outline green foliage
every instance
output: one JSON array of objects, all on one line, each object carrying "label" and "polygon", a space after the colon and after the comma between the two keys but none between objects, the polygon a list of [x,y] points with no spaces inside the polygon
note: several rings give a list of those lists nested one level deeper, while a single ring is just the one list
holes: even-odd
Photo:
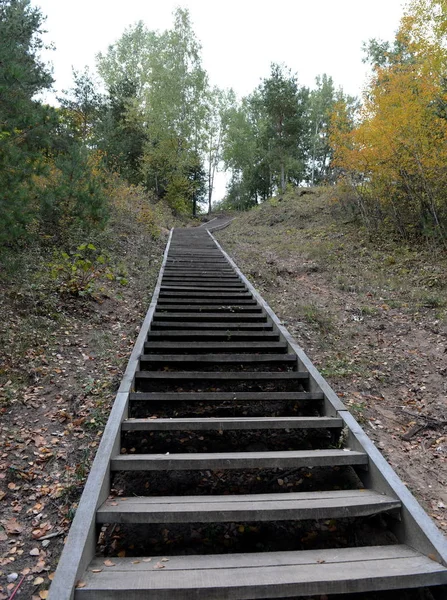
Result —
[{"label": "green foliage", "polygon": [[44,188],[41,193],[41,198],[39,219],[41,233],[63,241],[66,234],[74,229],[86,233],[96,228],[101,228],[106,222],[108,215],[106,187],[106,175],[102,167],[100,158],[91,154],[86,148],[78,144],[72,144],[67,152],[56,155],[51,177],[44,182]]},{"label": "green foliage", "polygon": [[144,180],[141,165],[145,147],[148,137],[141,111],[138,107],[137,90],[137,83],[127,77],[111,85],[108,91],[108,96],[105,101],[101,118],[96,127],[96,134],[98,146],[105,154],[105,161],[109,168],[115,170],[130,183],[134,185],[142,184]]},{"label": "green foliage", "polygon": [[266,200],[276,193],[284,196],[288,184],[299,185],[304,181],[314,184],[335,179],[334,171],[331,164],[332,152],[329,142],[329,132],[330,116],[335,104],[341,100],[345,101],[350,110],[355,104],[356,99],[344,95],[342,90],[335,91],[333,79],[325,75],[316,78],[316,89],[310,91],[305,87],[299,85],[296,75],[283,65],[272,64],[270,76],[264,80],[252,94],[243,99],[239,106],[231,106],[226,115],[227,124],[224,141],[223,158],[226,167],[232,170],[232,178],[227,189],[226,206],[238,209],[246,209]]},{"label": "green foliage", "polygon": [[[201,187],[199,180],[203,179],[203,134],[206,109],[204,98],[207,85],[207,76],[201,64],[201,48],[192,29],[188,11],[179,8],[174,12],[174,27],[161,33],[149,31],[141,22],[126,31],[118,42],[109,48],[107,54],[98,56],[98,68],[107,85],[110,95],[107,130],[104,148],[115,157],[119,170],[134,183],[143,183],[147,189],[154,190],[158,198],[165,198],[177,213],[194,212],[203,195],[197,193]],[[117,123],[121,137],[114,135],[113,130]]]},{"label": "green foliage", "polygon": [[94,132],[100,116],[103,110],[105,100],[103,95],[97,92],[98,84],[95,80],[88,67],[85,67],[84,71],[80,72],[73,69],[73,87],[68,90],[64,90],[64,96],[58,98],[61,108],[61,120],[63,124],[67,126],[70,133],[76,139],[81,140],[84,144],[88,143],[94,143]]},{"label": "green foliage", "polygon": [[33,212],[32,200],[35,193],[33,175],[43,172],[44,166],[41,152],[48,144],[48,134],[54,122],[54,111],[41,105],[33,99],[36,93],[51,86],[52,80],[50,73],[39,61],[39,51],[44,47],[41,38],[43,18],[39,10],[31,7],[29,0],[0,0],[0,199],[0,245],[10,244],[26,234],[28,223],[32,220]]},{"label": "green foliage", "polygon": [[53,261],[49,265],[53,279],[57,281],[58,290],[63,293],[68,293],[72,295],[92,297],[99,291],[98,284],[103,282],[117,280],[121,285],[126,285],[127,281],[123,275],[114,272],[110,265],[110,258],[107,253],[101,252],[92,243],[85,243],[78,246],[76,251],[71,254],[64,252],[57,252]]},{"label": "green foliage", "polygon": [[316,88],[311,90],[309,98],[309,114],[308,112],[310,138],[309,143],[309,162],[306,180],[312,185],[317,185],[323,183],[334,183],[336,179],[336,172],[333,167],[332,162],[333,152],[329,140],[331,117],[337,103],[344,103],[350,115],[357,107],[357,99],[343,93],[341,88],[336,91],[332,78],[324,74],[316,78]]},{"label": "green foliage", "polygon": [[75,83],[73,90],[62,101],[63,109],[57,110],[34,99],[36,94],[51,87],[52,79],[49,71],[39,58],[39,53],[44,46],[41,39],[43,18],[39,10],[31,6],[28,0],[0,0],[0,124],[0,249],[19,244],[31,238],[62,241],[73,228],[85,231],[102,226],[107,218],[105,181],[102,168],[94,153],[86,144],[92,141],[93,122],[98,113],[100,96],[95,92],[95,85],[87,70],[80,74],[74,71]]}]

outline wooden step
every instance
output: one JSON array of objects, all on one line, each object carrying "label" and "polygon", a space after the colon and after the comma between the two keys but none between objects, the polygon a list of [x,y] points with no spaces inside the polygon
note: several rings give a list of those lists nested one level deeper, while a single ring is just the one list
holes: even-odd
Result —
[{"label": "wooden step", "polygon": [[365,453],[348,450],[331,449],[317,450],[257,452],[207,453],[159,454],[143,454],[119,455],[111,458],[111,471],[141,471],[164,470],[196,470],[276,468],[293,468],[326,467],[362,465],[368,465],[368,458]]},{"label": "wooden step", "polygon": [[178,372],[172,371],[136,371],[135,376],[136,380],[153,380],[176,381],[217,381],[221,382],[234,381],[248,381],[252,382],[267,381],[307,381],[310,375],[305,371],[291,371],[269,372],[247,371],[240,372],[228,371],[211,372],[193,371]]},{"label": "wooden step", "polygon": [[163,320],[161,321],[153,322],[151,325],[151,331],[172,330],[224,330],[259,331],[273,331],[273,326],[272,322],[255,322],[251,323],[241,322],[228,322],[221,323],[217,321],[211,322],[206,320],[199,322],[184,322],[174,321],[168,322]]},{"label": "wooden step", "polygon": [[166,289],[174,287],[181,289],[193,287],[195,289],[199,290],[203,289],[210,290],[215,289],[219,289],[223,286],[228,289],[241,290],[246,289],[244,284],[240,281],[236,282],[228,281],[227,280],[223,281],[219,280],[207,282],[208,281],[200,281],[190,282],[181,280],[177,281],[166,281],[162,280],[161,289]]},{"label": "wooden step", "polygon": [[165,274],[162,281],[165,283],[170,282],[175,282],[173,283],[182,282],[194,283],[197,282],[221,282],[223,278],[226,283],[241,283],[240,278],[236,275],[224,277],[220,275],[212,275],[194,276],[182,274],[177,275],[173,275]]},{"label": "wooden step", "polygon": [[201,268],[193,269],[188,269],[171,267],[167,266],[164,271],[164,276],[217,276],[224,278],[230,277],[230,278],[235,276],[235,272],[232,268],[206,269]]},{"label": "wooden step", "polygon": [[[203,291],[197,286],[191,286],[175,284],[165,284],[161,286],[161,292],[170,291],[178,291],[182,292],[186,291],[199,292]],[[243,286],[236,287],[226,286],[225,282],[222,282],[219,286],[206,288],[208,291],[212,291],[214,295],[214,293],[224,293],[241,291],[242,292],[246,291],[246,288]],[[205,288],[201,289],[205,290]]]},{"label": "wooden step", "polygon": [[157,313],[183,313],[194,312],[198,314],[217,312],[219,312],[219,316],[223,313],[228,312],[232,313],[249,314],[255,313],[258,315],[265,315],[261,307],[250,305],[234,305],[230,303],[226,304],[221,303],[216,305],[215,303],[210,304],[203,302],[200,306],[185,304],[165,304],[162,299],[156,306]]},{"label": "wooden step", "polygon": [[236,311],[232,312],[227,309],[219,312],[204,311],[202,312],[177,311],[173,308],[172,310],[166,310],[163,312],[156,311],[153,316],[154,322],[162,320],[167,321],[196,321],[205,320],[223,322],[260,322],[268,320],[266,316],[260,312],[258,313]]},{"label": "wooden step", "polygon": [[279,341],[279,333],[275,332],[264,331],[260,332],[252,331],[253,332],[233,331],[229,332],[207,331],[200,332],[194,331],[165,331],[149,331],[147,340],[161,341],[176,340],[180,341],[188,340],[193,341],[195,340],[204,342],[209,341],[217,342],[220,341],[229,343],[239,341],[252,342],[256,341],[263,342],[272,342]]},{"label": "wooden step", "polygon": [[237,354],[224,353],[226,354],[194,354],[189,356],[172,354],[163,355],[157,354],[145,354],[140,356],[140,365],[146,363],[181,366],[185,364],[198,363],[211,365],[218,364],[254,364],[293,365],[297,363],[297,356],[294,354]]},{"label": "wooden step", "polygon": [[128,399],[132,402],[186,402],[256,402],[265,401],[269,402],[280,401],[288,401],[292,402],[301,401],[309,401],[314,402],[324,400],[324,394],[320,392],[131,392]]},{"label": "wooden step", "polygon": [[226,302],[219,298],[200,298],[178,297],[173,298],[164,298],[160,299],[159,303],[164,305],[179,304],[188,304],[192,306],[199,306],[203,304],[210,305],[242,306],[257,306],[256,300],[252,299],[244,298],[237,300],[233,299],[229,302]]},{"label": "wooden step", "polygon": [[249,299],[253,300],[253,296],[247,291],[222,292],[210,291],[192,291],[188,290],[184,291],[171,291],[161,290],[158,298],[179,298],[196,298],[200,301],[205,298],[217,299],[225,303],[230,300]]},{"label": "wooden step", "polygon": [[107,500],[97,511],[97,523],[131,523],[135,524],[152,523],[214,523],[248,521],[315,520],[365,517],[397,510],[401,507],[401,503],[394,498],[369,490],[362,490],[261,494],[210,496],[183,496],[116,498]]},{"label": "wooden step", "polygon": [[186,341],[157,341],[154,339],[149,342],[145,342],[144,349],[150,352],[169,352],[178,353],[183,350],[189,354],[207,352],[255,352],[259,353],[264,352],[287,352],[287,343],[276,341]]},{"label": "wooden step", "polygon": [[447,583],[447,569],[411,548],[403,545],[391,545],[317,550],[236,554],[153,557],[151,562],[145,562],[144,558],[126,558],[112,557],[113,566],[105,568],[103,558],[95,558],[82,578],[83,586],[75,590],[75,600],[192,600],[253,600],[263,598],[277,598],[318,595],[346,594],[440,585]]},{"label": "wooden step", "polygon": [[166,264],[168,266],[180,266],[188,268],[189,266],[197,264],[198,262],[202,265],[212,268],[215,264],[216,267],[223,266],[228,266],[229,263],[224,259],[220,258],[216,256],[215,258],[211,257],[186,257],[182,258],[178,257],[168,257]]},{"label": "wooden step", "polygon": [[208,431],[215,430],[219,431],[238,430],[277,429],[340,429],[343,425],[342,419],[333,417],[218,417],[196,418],[150,418],[140,419],[127,419],[122,422],[121,429],[125,431]]}]

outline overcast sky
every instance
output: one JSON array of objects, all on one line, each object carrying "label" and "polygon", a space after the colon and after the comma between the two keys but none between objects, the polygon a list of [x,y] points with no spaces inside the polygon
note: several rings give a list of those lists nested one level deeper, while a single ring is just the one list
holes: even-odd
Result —
[{"label": "overcast sky", "polygon": [[[58,91],[69,88],[72,82],[72,68],[83,69],[85,65],[94,66],[96,53],[106,51],[108,46],[119,38],[127,26],[141,19],[151,30],[163,30],[172,26],[172,12],[178,6],[189,9],[194,30],[202,45],[203,64],[209,75],[211,84],[224,88],[232,87],[239,97],[249,94],[269,72],[271,62],[284,63],[297,73],[300,84],[313,87],[317,74],[327,73],[333,77],[335,84],[351,95],[359,95],[366,80],[368,69],[362,62],[361,43],[373,37],[391,40],[398,26],[405,2],[401,0],[268,0],[157,0],[78,0],[71,2],[60,0],[31,0],[47,17],[45,27],[48,31],[45,41],[54,43],[55,50],[44,55],[54,66],[55,87]],[[221,180],[216,196],[223,196],[224,186]]]},{"label": "overcast sky", "polygon": [[32,0],[33,4],[40,7],[46,17],[47,40],[54,43],[56,50],[46,55],[53,63],[57,89],[61,89],[71,86],[71,65],[78,69],[94,64],[96,54],[120,37],[125,27],[142,19],[149,29],[162,30],[172,26],[172,11],[178,6],[189,8],[195,32],[203,47],[203,62],[213,84],[234,89],[238,95],[246,95],[257,86],[261,78],[268,75],[270,62],[283,62],[298,74],[299,82],[312,87],[316,75],[326,72],[349,93],[358,95],[365,80],[366,67],[362,63],[361,43],[372,37],[391,39],[398,25],[402,10],[402,0],[224,0],[220,2],[209,0],[78,0],[74,2],[59,0]]}]

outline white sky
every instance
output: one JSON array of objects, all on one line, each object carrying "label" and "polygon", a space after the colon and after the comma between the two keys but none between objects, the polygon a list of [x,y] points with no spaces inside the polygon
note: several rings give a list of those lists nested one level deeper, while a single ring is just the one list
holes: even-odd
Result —
[{"label": "white sky", "polygon": [[45,27],[48,31],[46,39],[55,45],[56,50],[43,56],[54,64],[55,88],[59,91],[72,86],[71,68],[82,69],[85,65],[94,66],[96,54],[118,39],[127,26],[142,19],[149,29],[162,30],[172,26],[172,11],[178,6],[189,8],[195,34],[202,44],[203,64],[209,75],[211,84],[221,87],[232,87],[239,96],[247,95],[259,84],[260,79],[268,76],[271,62],[283,62],[296,73],[301,84],[313,87],[316,75],[326,73],[332,76],[337,87],[342,86],[348,94],[359,95],[366,79],[367,66],[362,63],[361,43],[373,37],[391,40],[402,15],[404,2],[400,0],[244,0],[114,0],[78,0],[74,3],[63,0],[31,0],[47,17]]}]

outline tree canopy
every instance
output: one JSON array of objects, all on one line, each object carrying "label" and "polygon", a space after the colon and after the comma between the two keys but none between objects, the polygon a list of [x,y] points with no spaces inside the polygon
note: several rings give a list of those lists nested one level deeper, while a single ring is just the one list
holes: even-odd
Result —
[{"label": "tree canopy", "polygon": [[408,6],[393,44],[370,41],[368,48],[368,57],[373,66],[373,75],[364,96],[357,122],[353,128],[343,127],[341,112],[334,121],[332,144],[335,150],[335,164],[344,171],[356,194],[363,216],[370,227],[376,228],[388,225],[405,238],[426,235],[445,239],[447,231],[447,171],[445,166],[447,158],[447,47],[446,42],[447,4],[446,0],[413,0]]}]

